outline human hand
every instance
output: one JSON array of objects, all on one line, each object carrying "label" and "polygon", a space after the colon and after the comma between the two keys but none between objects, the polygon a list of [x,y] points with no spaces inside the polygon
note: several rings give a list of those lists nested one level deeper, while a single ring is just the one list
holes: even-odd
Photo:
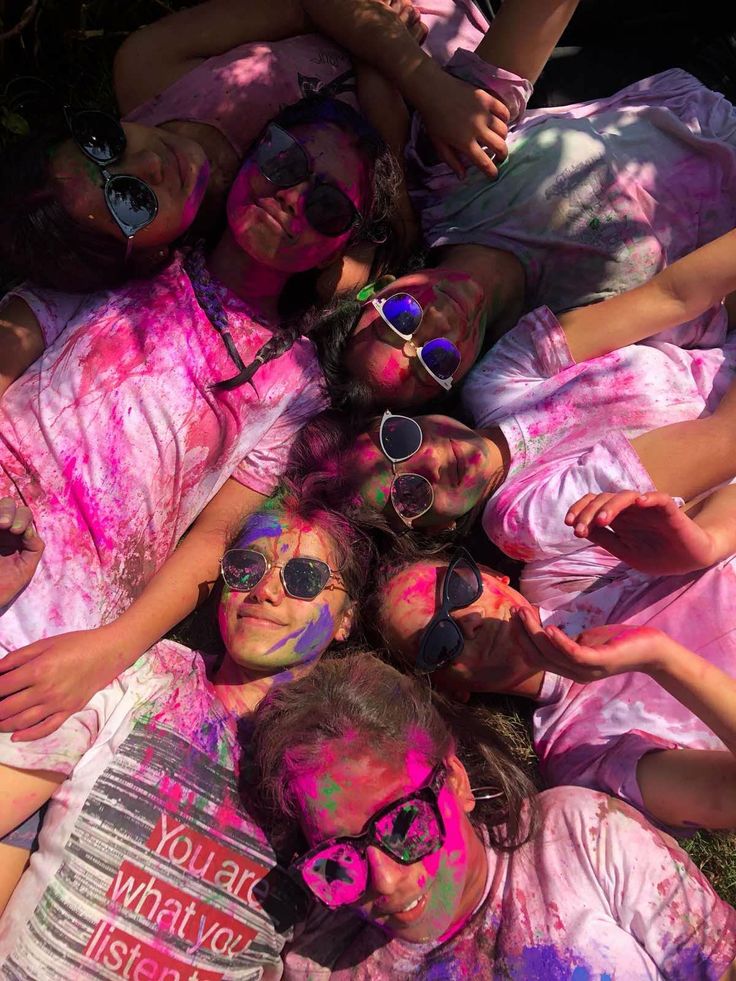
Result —
[{"label": "human hand", "polygon": [[111,682],[130,662],[107,628],[69,632],[32,643],[9,654],[0,661],[0,732],[14,732],[13,741],[27,741],[43,737],[55,731],[69,716],[83,708],[94,694]]},{"label": "human hand", "polygon": [[428,31],[426,25],[422,22],[420,13],[409,0],[382,0],[383,3],[396,13],[399,19],[404,25],[414,40],[421,45],[426,38]]},{"label": "human hand", "polygon": [[416,77],[411,84],[411,90],[405,93],[422,117],[428,134],[440,158],[462,179],[465,174],[464,158],[476,166],[491,179],[498,177],[498,170],[491,155],[498,161],[505,159],[508,153],[506,139],[508,132],[509,110],[501,100],[452,76],[429,59],[417,69]]},{"label": "human hand", "polygon": [[7,605],[32,578],[41,558],[44,548],[44,543],[35,530],[30,509],[24,506],[18,506],[11,497],[2,497],[0,501],[0,606]]},{"label": "human hand", "polygon": [[669,639],[663,632],[653,628],[612,624],[588,629],[582,632],[577,639],[571,639],[556,626],[543,627],[531,610],[519,609],[517,614],[537,652],[539,666],[580,683],[588,683],[602,678],[633,671],[649,672],[658,668],[661,664]]},{"label": "human hand", "polygon": [[616,493],[588,494],[575,503],[566,515],[565,523],[573,528],[576,537],[585,538],[600,546],[635,569],[654,575],[682,574],[709,566],[717,559],[716,544],[709,533],[704,530],[679,507],[670,496],[660,492],[650,492],[642,495],[635,491],[622,491]]}]

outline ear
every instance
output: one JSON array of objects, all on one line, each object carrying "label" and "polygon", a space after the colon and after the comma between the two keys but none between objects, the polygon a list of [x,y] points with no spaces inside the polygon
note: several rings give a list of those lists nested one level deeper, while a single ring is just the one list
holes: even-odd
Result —
[{"label": "ear", "polygon": [[452,754],[446,761],[448,769],[447,784],[454,793],[465,813],[471,812],[475,807],[475,800],[471,790],[469,777],[463,764],[456,755]]},{"label": "ear", "polygon": [[334,640],[341,642],[347,640],[351,633],[354,626],[356,614],[356,603],[350,600],[348,605],[342,613],[339,625],[334,636]]},{"label": "ear", "polygon": [[493,577],[500,581],[505,585],[510,585],[510,579],[508,576],[497,573],[493,573]]}]

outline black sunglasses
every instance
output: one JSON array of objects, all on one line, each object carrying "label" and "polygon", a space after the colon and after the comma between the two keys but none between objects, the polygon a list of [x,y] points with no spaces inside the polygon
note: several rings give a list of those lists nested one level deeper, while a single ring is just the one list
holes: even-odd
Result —
[{"label": "black sunglasses", "polygon": [[442,588],[441,605],[425,629],[421,637],[415,669],[418,673],[430,673],[441,668],[456,659],[462,652],[464,645],[463,633],[451,613],[469,606],[480,598],[483,589],[480,571],[472,556],[462,547],[457,547],[447,568]]},{"label": "black sunglasses", "polygon": [[293,136],[276,124],[271,123],[255,149],[254,156],[261,173],[271,183],[284,189],[311,180],[311,185],[306,195],[304,214],[309,224],[320,234],[330,237],[340,236],[361,221],[361,215],[349,197],[338,187],[315,176],[312,170],[311,162],[304,148]]},{"label": "black sunglasses", "polygon": [[393,475],[389,490],[389,498],[396,514],[407,527],[411,527],[411,522],[429,511],[434,501],[434,492],[431,484],[424,476],[413,473],[405,473],[397,474],[395,465],[408,459],[421,449],[423,435],[420,425],[413,419],[400,415],[394,415],[386,409],[379,427],[379,445],[382,452],[391,464]]},{"label": "black sunglasses", "polygon": [[99,168],[104,181],[103,192],[108,209],[113,219],[127,239],[125,259],[129,257],[135,234],[153,221],[158,212],[158,199],[152,188],[137,176],[110,173],[105,167],[123,157],[127,143],[124,131],[119,121],[107,113],[96,110],[72,110],[70,106],[64,106],[65,119],[73,140],[84,155]]},{"label": "black sunglasses", "polygon": [[305,600],[313,600],[326,588],[344,590],[343,586],[335,584],[328,585],[330,579],[339,575],[338,570],[331,569],[327,563],[322,560],[305,556],[291,557],[285,564],[272,563],[258,550],[246,548],[235,548],[227,551],[221,561],[221,569],[223,580],[229,588],[238,591],[248,591],[256,587],[271,568],[278,568],[283,588],[289,596]]},{"label": "black sunglasses", "polygon": [[402,865],[410,865],[439,850],[445,841],[445,827],[438,805],[438,797],[447,776],[445,763],[440,761],[420,788],[383,807],[370,818],[360,835],[338,837],[327,839],[293,862],[289,870],[315,896],[326,906],[334,908],[358,902],[367,891],[369,875],[366,853],[368,846],[375,846]]}]

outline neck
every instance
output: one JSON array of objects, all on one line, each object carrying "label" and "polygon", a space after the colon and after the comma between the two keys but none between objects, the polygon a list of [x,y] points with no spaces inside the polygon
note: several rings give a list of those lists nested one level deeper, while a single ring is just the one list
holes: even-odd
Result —
[{"label": "neck", "polygon": [[283,670],[275,674],[260,674],[237,664],[227,653],[212,680],[213,685],[219,698],[228,711],[240,717],[252,714],[272,686],[292,680],[302,674],[307,669],[302,666]]},{"label": "neck", "polygon": [[207,265],[211,274],[252,307],[257,314],[269,320],[276,320],[278,299],[291,274],[264,265],[242,251],[238,246],[229,228],[227,228],[209,257]]},{"label": "neck", "polygon": [[448,246],[441,250],[438,267],[445,269],[467,273],[484,289],[488,322],[485,338],[484,351],[514,326],[520,317],[523,306],[525,287],[525,275],[520,261],[512,254],[503,250],[470,244]]},{"label": "neck", "polygon": [[483,495],[483,500],[488,500],[503,483],[507,476],[511,460],[508,443],[501,430],[497,427],[477,431],[485,439],[488,455],[488,469],[489,477]]}]

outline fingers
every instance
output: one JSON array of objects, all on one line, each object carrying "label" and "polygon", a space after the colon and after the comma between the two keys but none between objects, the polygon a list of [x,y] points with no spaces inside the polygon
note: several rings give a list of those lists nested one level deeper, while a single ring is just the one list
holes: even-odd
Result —
[{"label": "fingers", "polygon": [[72,713],[64,712],[58,712],[49,716],[41,723],[14,732],[11,738],[12,742],[21,742],[32,741],[49,735],[56,731],[69,716]]},{"label": "fingers", "polygon": [[611,524],[622,511],[629,507],[641,497],[639,491],[625,491],[615,493],[587,494],[573,505],[565,517],[565,523],[569,526],[573,526],[573,531],[576,537],[587,538],[592,528],[601,528]]},{"label": "fingers", "polygon": [[469,149],[468,154],[469,160],[483,173],[491,180],[495,180],[498,176],[498,170],[492,156],[486,149],[474,142]]},{"label": "fingers", "polygon": [[433,139],[433,144],[437,153],[440,158],[456,175],[461,181],[465,175],[465,168],[460,158],[448,144],[438,139]]},{"label": "fingers", "polygon": [[27,708],[15,712],[6,719],[0,722],[0,732],[14,732],[42,722],[49,716],[49,710],[47,706],[35,704]]},{"label": "fingers", "polygon": [[33,529],[32,518],[32,513],[28,507],[21,505],[17,505],[15,501],[9,497],[0,498],[0,530],[4,530],[16,535],[25,535],[28,531]]},{"label": "fingers", "polygon": [[[0,661],[0,700],[39,681],[44,669],[33,662],[45,648],[45,642],[37,642],[9,654]],[[0,715],[2,712],[2,702],[0,702]]]}]

